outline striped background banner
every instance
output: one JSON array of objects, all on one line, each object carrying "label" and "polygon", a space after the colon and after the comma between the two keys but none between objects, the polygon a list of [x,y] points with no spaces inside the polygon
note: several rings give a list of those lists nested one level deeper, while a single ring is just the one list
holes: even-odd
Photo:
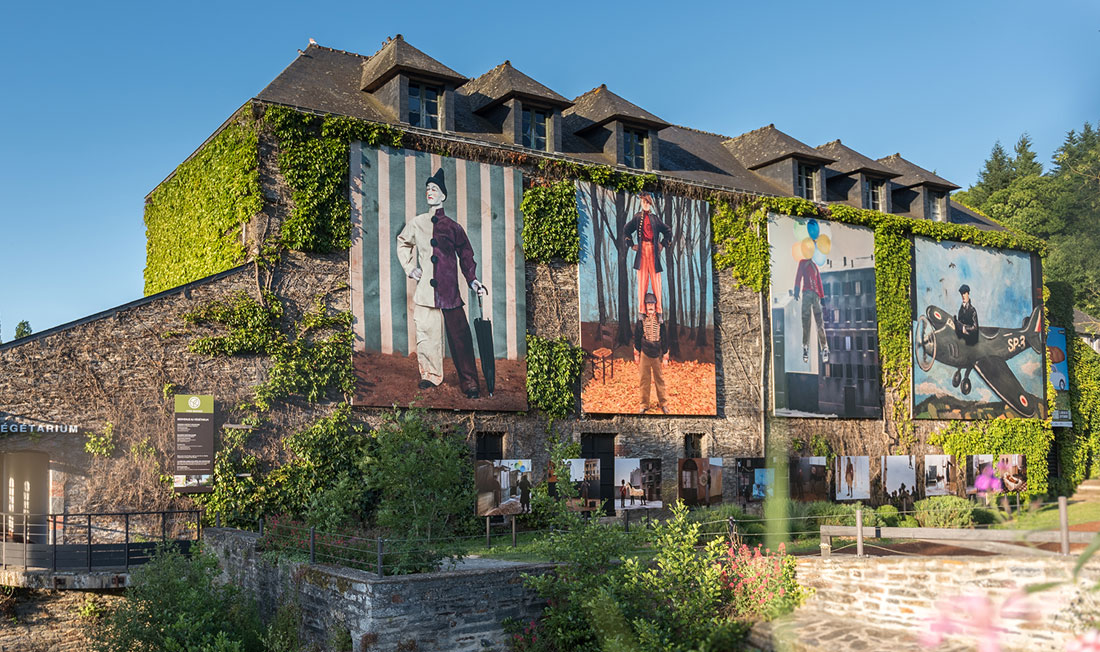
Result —
[{"label": "striped background banner", "polygon": [[396,239],[409,218],[428,210],[424,189],[426,179],[442,167],[448,191],[443,207],[446,213],[464,228],[474,251],[477,278],[486,285],[489,294],[483,301],[483,313],[479,312],[476,295],[465,285],[465,307],[473,335],[473,320],[480,316],[493,322],[494,358],[516,360],[525,358],[526,309],[525,304],[525,269],[522,248],[522,217],[519,207],[522,197],[522,173],[516,169],[388,147],[377,148],[354,141],[350,148],[352,224],[351,270],[350,279],[356,351],[376,351],[385,354],[407,355],[415,352],[415,334],[412,316],[415,282],[408,278],[398,261]]}]

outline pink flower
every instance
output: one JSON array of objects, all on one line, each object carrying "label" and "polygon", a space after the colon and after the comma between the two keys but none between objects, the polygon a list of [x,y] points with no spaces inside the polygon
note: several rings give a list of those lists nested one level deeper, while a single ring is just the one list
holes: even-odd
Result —
[{"label": "pink flower", "polygon": [[986,467],[975,480],[975,488],[979,493],[996,492],[1000,492],[1004,489],[1001,479],[994,475],[994,471],[992,465]]},{"label": "pink flower", "polygon": [[1068,652],[1100,652],[1100,631],[1094,629],[1083,634],[1074,640],[1067,642],[1065,650]]}]

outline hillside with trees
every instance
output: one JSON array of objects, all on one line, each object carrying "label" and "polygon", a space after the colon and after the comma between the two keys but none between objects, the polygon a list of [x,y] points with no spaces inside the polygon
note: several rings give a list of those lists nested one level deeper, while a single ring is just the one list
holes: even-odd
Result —
[{"label": "hillside with trees", "polygon": [[1011,155],[997,142],[979,174],[979,181],[966,190],[955,193],[954,199],[1009,226],[1046,240],[1051,248],[1043,269],[1047,282],[1061,282],[1076,290],[1076,307],[1093,315],[1100,315],[1100,123],[1094,126],[1086,122],[1080,130],[1071,130],[1053,156],[1050,169],[1044,172],[1027,134],[1020,136]]}]

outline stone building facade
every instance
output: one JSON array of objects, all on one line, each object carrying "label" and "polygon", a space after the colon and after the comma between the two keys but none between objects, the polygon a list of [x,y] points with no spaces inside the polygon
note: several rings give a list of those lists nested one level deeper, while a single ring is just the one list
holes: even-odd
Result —
[{"label": "stone building facade", "polygon": [[[18,426],[0,435],[4,511],[40,510],[45,505],[50,513],[166,507],[187,503],[165,490],[164,477],[173,456],[171,394],[214,394],[219,427],[233,420],[234,410],[270,372],[270,359],[261,356],[205,357],[188,351],[189,339],[206,331],[184,321],[184,314],[214,299],[229,299],[241,292],[259,300],[266,289],[281,298],[288,322],[306,313],[319,295],[333,312],[350,310],[348,251],[320,255],[289,251],[274,270],[253,263],[267,237],[277,233],[293,208],[292,192],[279,165],[280,143],[268,127],[260,126],[256,153],[264,208],[243,228],[250,249],[241,266],[0,346],[0,421]],[[814,149],[769,126],[732,139],[671,125],[600,86],[570,102],[506,63],[471,81],[412,47],[398,36],[371,58],[312,45],[245,108],[258,116],[273,105],[397,126],[439,150],[461,148],[464,157],[498,162],[523,153],[519,167],[532,178],[540,175],[538,160],[559,160],[654,173],[661,189],[704,197],[712,193],[806,197],[821,202],[834,197],[859,205],[861,192],[834,189],[845,178],[881,180],[886,191],[912,195],[955,187],[898,156],[872,161],[834,143]],[[767,442],[824,435],[839,454],[886,455],[898,441],[891,419],[895,397],[883,395],[883,419],[788,419],[771,417],[772,365],[767,298],[722,273],[714,273],[717,417],[589,416],[580,413],[552,422],[556,431],[583,444],[588,437],[613,436],[616,456],[660,459],[668,472],[684,457],[760,457]],[[579,343],[579,309],[576,264],[527,262],[526,269],[526,333]],[[479,433],[503,433],[501,454],[507,458],[533,458],[537,479],[545,475],[548,419],[534,410],[528,413],[436,412],[433,417],[466,430],[473,451]],[[289,401],[273,409],[264,423],[254,426],[251,445],[262,459],[276,464],[282,455],[279,439],[332,412],[342,397],[333,395],[315,404]],[[439,85],[435,127],[409,108],[409,86]],[[946,199],[935,213],[947,220],[992,229],[1000,227]],[[522,131],[531,107],[542,108],[549,137],[529,142]],[[96,457],[84,449],[88,437],[109,432],[118,446],[112,455]],[[924,442],[943,422],[919,422],[913,453],[938,452]],[[12,484],[31,452],[41,461],[21,488]],[[384,410],[356,407],[355,415],[367,424],[378,423]],[[675,499],[674,472],[662,475],[662,499]],[[731,475],[723,483],[728,501],[735,498],[737,483]],[[912,205],[923,212],[925,204],[898,200],[892,206]],[[542,152],[524,144],[542,144]]]}]

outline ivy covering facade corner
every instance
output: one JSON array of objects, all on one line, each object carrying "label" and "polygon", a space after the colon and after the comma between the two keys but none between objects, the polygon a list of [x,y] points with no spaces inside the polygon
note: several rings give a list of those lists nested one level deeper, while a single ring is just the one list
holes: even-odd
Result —
[{"label": "ivy covering facade corner", "polygon": [[150,194],[144,212],[147,242],[147,260],[144,272],[144,293],[149,295],[224,271],[245,262],[246,251],[241,239],[241,228],[263,209],[259,177],[257,124],[248,105],[236,115],[225,128],[207,143]]},{"label": "ivy covering facade corner", "polygon": [[281,241],[288,248],[306,252],[325,253],[348,248],[350,244],[350,201],[348,195],[350,169],[349,156],[350,143],[357,140],[372,145],[402,146],[403,132],[397,128],[341,116],[305,114],[289,108],[275,106],[266,108],[264,120],[277,137],[280,149],[279,166],[292,192],[293,209],[282,224]]},{"label": "ivy covering facade corner", "polygon": [[527,346],[527,382],[528,402],[533,407],[539,409],[552,418],[563,418],[574,412],[576,404],[576,386],[583,368],[584,360],[584,352],[582,348],[574,346],[564,338],[548,339],[529,334],[526,338]]},{"label": "ivy covering facade corner", "polygon": [[542,185],[535,185],[525,191],[520,209],[524,217],[524,222],[522,238],[526,260],[546,263],[556,258],[573,263],[579,262],[579,243],[578,214],[575,185],[571,180]]}]

